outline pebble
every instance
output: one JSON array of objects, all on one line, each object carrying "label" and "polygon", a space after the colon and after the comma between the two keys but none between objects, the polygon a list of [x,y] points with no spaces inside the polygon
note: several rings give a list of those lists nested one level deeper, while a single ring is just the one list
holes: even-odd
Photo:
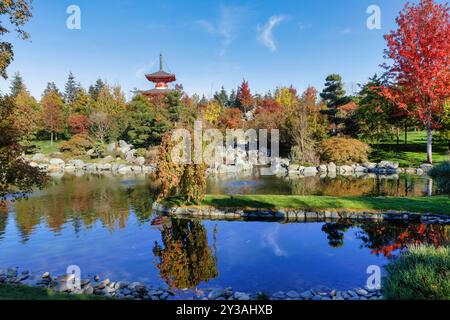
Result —
[{"label": "pebble", "polygon": [[300,294],[300,295],[303,299],[308,300],[312,298],[314,296],[310,290],[309,290],[307,291],[306,291]]},{"label": "pebble", "polygon": [[294,299],[299,298],[299,294],[295,291],[290,291],[285,294],[290,298]]},{"label": "pebble", "polygon": [[274,298],[279,299],[285,299],[286,297],[285,293],[281,291],[274,293],[273,296]]},{"label": "pebble", "polygon": [[358,289],[357,291],[356,289],[356,293],[361,296],[365,296],[369,294],[366,290],[362,289]]}]

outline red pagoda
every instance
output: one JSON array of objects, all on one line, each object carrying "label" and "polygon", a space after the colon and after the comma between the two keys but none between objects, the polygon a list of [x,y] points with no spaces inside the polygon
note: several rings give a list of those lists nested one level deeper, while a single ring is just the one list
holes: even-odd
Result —
[{"label": "red pagoda", "polygon": [[161,53],[160,55],[160,67],[159,71],[151,74],[147,74],[146,77],[149,81],[155,83],[155,88],[147,91],[142,91],[142,93],[150,98],[151,97],[162,95],[175,91],[175,90],[169,88],[168,84],[172,82],[176,81],[176,75],[168,73],[163,70],[163,58]]}]

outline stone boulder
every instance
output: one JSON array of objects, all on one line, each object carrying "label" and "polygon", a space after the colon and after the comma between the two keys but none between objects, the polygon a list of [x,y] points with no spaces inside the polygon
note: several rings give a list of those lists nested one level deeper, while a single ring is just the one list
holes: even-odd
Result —
[{"label": "stone boulder", "polygon": [[31,159],[31,160],[36,162],[40,162],[44,161],[45,157],[45,155],[41,153],[36,153],[38,154],[33,155]]},{"label": "stone boulder", "polygon": [[314,176],[318,174],[318,171],[316,167],[306,167],[306,169],[305,167],[301,173],[305,176]]},{"label": "stone boulder", "polygon": [[49,162],[51,166],[52,165],[57,165],[61,166],[65,165],[65,162],[61,159],[56,158],[52,158],[52,160],[51,158]]},{"label": "stone boulder", "polygon": [[337,166],[332,162],[327,165],[327,169],[328,173],[336,173],[337,169]]},{"label": "stone boulder", "polygon": [[419,167],[422,171],[426,173],[430,171],[433,167],[433,166],[434,165],[430,164],[424,163],[426,164],[421,164]]}]

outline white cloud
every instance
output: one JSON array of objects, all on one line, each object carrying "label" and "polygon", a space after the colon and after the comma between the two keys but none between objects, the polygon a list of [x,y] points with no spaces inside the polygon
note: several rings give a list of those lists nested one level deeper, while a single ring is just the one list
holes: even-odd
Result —
[{"label": "white cloud", "polygon": [[263,242],[266,246],[271,248],[274,254],[275,255],[279,257],[283,256],[287,256],[289,254],[283,249],[282,249],[278,242],[278,236],[280,229],[280,227],[278,224],[269,230],[267,230],[263,236]]},{"label": "white cloud", "polygon": [[273,35],[273,31],[275,27],[285,19],[285,16],[279,15],[277,16],[275,15],[270,17],[268,22],[262,27],[258,27],[258,39],[262,44],[270,49],[270,50],[274,51],[278,50],[274,40]]},{"label": "white cloud", "polygon": [[228,46],[230,45],[237,36],[241,22],[245,17],[248,13],[248,9],[246,7],[236,6],[227,6],[221,5],[219,11],[219,18],[217,22],[213,23],[207,20],[199,20],[195,23],[208,33],[214,35],[218,36],[222,38],[222,42],[221,55],[224,55]]}]

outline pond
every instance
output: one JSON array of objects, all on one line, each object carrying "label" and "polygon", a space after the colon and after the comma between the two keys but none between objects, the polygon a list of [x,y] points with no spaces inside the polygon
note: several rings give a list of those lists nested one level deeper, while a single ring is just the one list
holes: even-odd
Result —
[{"label": "pond", "polygon": [[318,176],[308,177],[290,177],[264,176],[257,171],[253,174],[237,177],[232,175],[216,176],[212,176],[208,178],[208,193],[213,194],[266,194],[289,195],[314,195],[337,196],[396,196],[400,197],[411,196],[426,196],[437,193],[436,183],[435,185],[428,176],[406,175],[408,174],[385,176],[380,176],[373,174],[367,174],[359,177],[353,176],[322,177]]},{"label": "pond", "polygon": [[16,266],[38,272],[50,271],[55,274],[63,274],[69,265],[79,265],[83,276],[92,276],[96,274],[116,280],[137,281],[155,285],[166,282],[174,289],[195,288],[228,287],[247,292],[263,291],[269,293],[277,291],[299,290],[326,287],[340,290],[364,286],[367,278],[366,270],[369,265],[383,266],[409,244],[418,243],[449,244],[450,229],[444,226],[415,224],[405,225],[382,222],[356,223],[348,221],[282,224],[278,223],[185,220],[158,216],[151,213],[151,197],[152,183],[142,179],[128,179],[103,176],[88,176],[78,177],[66,176],[49,184],[46,190],[36,192],[28,199],[19,201],[0,212],[0,268]]}]

